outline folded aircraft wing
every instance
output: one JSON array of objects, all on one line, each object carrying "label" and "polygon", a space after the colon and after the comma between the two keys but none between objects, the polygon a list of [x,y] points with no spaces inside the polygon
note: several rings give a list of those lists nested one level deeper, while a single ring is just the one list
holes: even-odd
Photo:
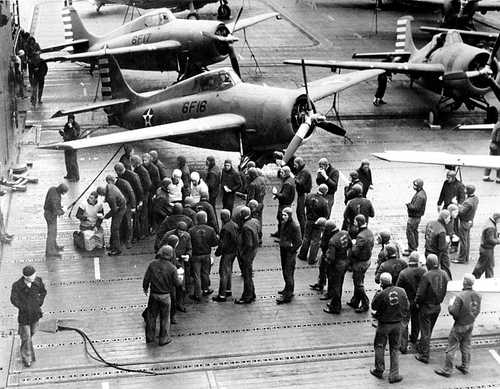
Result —
[{"label": "folded aircraft wing", "polygon": [[73,108],[66,110],[60,110],[53,114],[51,118],[56,118],[66,116],[70,114],[74,114],[91,111],[103,108],[106,108],[123,104],[128,103],[130,100],[126,98],[122,98],[118,99],[114,99],[102,101],[91,104],[85,106],[81,106]]},{"label": "folded aircraft wing", "polygon": [[[478,38],[492,40],[496,40],[498,36],[498,32],[495,33],[474,31],[466,30],[453,30],[456,31],[463,36],[477,37]],[[428,32],[435,34],[438,33],[451,31],[450,29],[433,27],[423,26],[419,28],[421,29],[420,30]]]},{"label": "folded aircraft wing", "polygon": [[124,131],[106,135],[93,137],[71,141],[45,145],[38,147],[45,149],[68,150],[75,149],[73,150],[114,144],[119,144],[159,138],[167,140],[173,140],[191,135],[207,134],[225,131],[237,131],[241,129],[245,126],[246,122],[245,118],[239,115],[231,114],[219,114],[193,119],[133,130]]},{"label": "folded aircraft wing", "polygon": [[309,94],[311,101],[317,101],[355,85],[375,77],[384,72],[383,70],[375,69],[370,70],[365,70],[342,74],[337,74],[308,83]]},{"label": "folded aircraft wing", "polygon": [[[381,69],[392,73],[415,74],[431,74],[442,75],[445,71],[444,67],[440,64],[397,62],[384,62],[362,61],[346,61],[324,60],[305,60],[304,63],[306,66],[321,67],[325,67],[335,69],[353,69],[357,70],[374,69]],[[287,60],[283,63],[297,65],[301,65],[301,60]]]},{"label": "folded aircraft wing", "polygon": [[489,131],[493,130],[495,124],[477,124],[473,125],[461,125],[457,127],[460,130],[489,130]]},{"label": "folded aircraft wing", "polygon": [[45,47],[41,49],[41,53],[44,53],[58,51],[70,46],[76,46],[84,44],[86,44],[90,41],[87,39],[78,39],[80,40],[75,40],[55,45]]},{"label": "folded aircraft wing", "polygon": [[273,12],[272,13],[268,13],[255,16],[244,19],[241,19],[235,23],[227,23],[226,25],[229,30],[233,32],[238,31],[271,18],[280,16],[279,15],[279,13]]},{"label": "folded aircraft wing", "polygon": [[500,169],[500,156],[484,155],[458,154],[451,154],[443,152],[435,152],[413,151],[409,150],[407,151],[387,151],[380,153],[373,153],[374,157],[391,162],[402,162],[440,165],[444,165],[470,167],[489,168]]},{"label": "folded aircraft wing", "polygon": [[181,46],[180,42],[173,40],[167,40],[160,42],[114,48],[109,48],[105,47],[95,51],[91,51],[75,54],[69,54],[51,58],[45,60],[50,61],[60,61],[69,60],[74,61],[79,60],[83,60],[102,57],[108,55],[112,55],[117,56],[127,54],[139,54],[148,52],[169,50],[174,51],[178,50]]}]

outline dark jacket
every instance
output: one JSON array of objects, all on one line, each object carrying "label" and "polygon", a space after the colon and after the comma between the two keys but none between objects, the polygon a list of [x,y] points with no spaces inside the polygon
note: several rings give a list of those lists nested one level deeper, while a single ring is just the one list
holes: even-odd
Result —
[{"label": "dark jacket", "polygon": [[[354,185],[357,185],[362,187],[362,185],[359,179],[355,180],[357,181],[353,181],[348,184],[348,185],[344,187],[344,204],[347,204],[349,201],[357,196],[355,191],[353,189]],[[360,195],[363,197],[366,197],[364,196]]]},{"label": "dark jacket", "polygon": [[423,276],[418,287],[416,297],[414,302],[420,306],[428,305],[426,306],[436,306],[441,304],[445,297],[447,290],[447,284],[449,280],[446,272],[440,269],[433,269],[426,272]]},{"label": "dark jacket", "polygon": [[328,187],[329,188],[327,194],[333,194],[337,191],[339,176],[339,171],[332,166],[330,164],[326,170],[326,173],[328,177],[326,180],[321,173],[317,173],[316,184],[319,185],[325,183]]},{"label": "dark jacket", "polygon": [[480,248],[485,249],[493,249],[496,245],[500,244],[500,240],[498,237],[497,229],[494,220],[488,219],[488,221],[484,227],[481,234],[481,239]]},{"label": "dark jacket", "polygon": [[213,167],[207,169],[206,175],[205,178],[205,183],[207,184],[210,198],[215,198],[218,196],[221,184],[221,175],[218,167],[217,166],[213,166]]},{"label": "dark jacket", "polygon": [[132,209],[136,209],[136,200],[134,192],[132,187],[129,182],[124,179],[120,178],[117,178],[116,182],[115,180],[115,185],[120,191],[122,193],[126,200],[127,206]]},{"label": "dark jacket", "polygon": [[206,224],[197,225],[189,229],[189,233],[191,237],[193,256],[209,255],[211,252],[211,247],[214,247],[218,245],[218,240],[217,235],[214,229]]},{"label": "dark jacket", "polygon": [[62,131],[59,132],[65,142],[79,139],[80,135],[80,127],[78,123],[77,122],[73,122],[73,123],[70,127],[70,123],[66,123]]},{"label": "dark jacket", "polygon": [[300,170],[295,173],[295,183],[297,194],[300,195],[310,193],[312,188],[312,178],[311,174],[308,169],[307,169],[303,166]]},{"label": "dark jacket", "polygon": [[459,207],[459,212],[458,216],[461,223],[465,223],[472,222],[475,216],[477,209],[479,200],[478,200],[477,196],[473,195],[466,198],[463,203]]},{"label": "dark jacket", "polygon": [[175,249],[176,258],[179,259],[183,255],[188,255],[190,258],[192,255],[192,249],[191,238],[190,234],[186,231],[178,230],[180,229],[171,230],[166,232],[163,237],[158,246],[157,250],[167,244],[168,236],[174,235],[178,237],[179,241]]},{"label": "dark jacket", "polygon": [[222,187],[226,186],[231,190],[233,194],[238,191],[240,191],[242,187],[242,183],[240,175],[234,168],[231,168],[231,170],[227,171],[223,168],[221,175],[221,185],[223,193],[226,193]]},{"label": "dark jacket", "polygon": [[240,255],[244,256],[250,254],[259,247],[258,231],[254,222],[250,218],[243,223],[240,231],[239,246],[239,251]]},{"label": "dark jacket", "polygon": [[285,249],[292,252],[296,252],[300,246],[302,242],[300,227],[290,216],[286,223],[282,223],[280,231],[280,243],[279,241],[280,248]]},{"label": "dark jacket", "polygon": [[258,176],[252,180],[248,186],[247,191],[247,204],[250,200],[255,199],[259,204],[263,203],[266,192],[266,185],[265,180],[263,176]]},{"label": "dark jacket", "polygon": [[477,293],[471,288],[465,288],[456,296],[452,305],[448,307],[448,311],[453,317],[455,321],[454,325],[463,326],[472,325],[479,314],[481,309],[481,296]]},{"label": "dark jacket", "polygon": [[362,184],[363,188],[363,197],[366,197],[366,195],[368,191],[370,186],[373,185],[371,170],[372,169],[368,169],[368,172],[365,172],[361,167],[357,169],[357,171],[359,179]]},{"label": "dark jacket", "polygon": [[142,164],[135,167],[134,171],[139,177],[144,195],[149,194],[153,190],[151,178],[147,169]]},{"label": "dark jacket", "polygon": [[370,260],[373,247],[374,247],[374,236],[372,232],[368,228],[364,227],[360,229],[360,230],[356,238],[355,243],[352,248],[351,257],[354,263],[358,262],[362,262]]},{"label": "dark jacket", "polygon": [[397,258],[391,258],[381,264],[377,270],[375,276],[375,281],[377,284],[380,283],[380,277],[382,273],[386,272],[391,274],[393,282],[395,284],[398,279],[399,275],[403,269],[407,268],[407,264],[404,260]]},{"label": "dark jacket", "polygon": [[183,212],[183,214],[191,219],[192,225],[196,225],[197,224],[196,217],[196,211],[190,207],[184,207]]},{"label": "dark jacket", "polygon": [[294,200],[295,196],[295,181],[290,177],[288,177],[282,181],[280,188],[278,192],[275,196],[278,200],[278,201],[281,206],[288,206],[292,204]]},{"label": "dark jacket", "polygon": [[407,206],[408,216],[411,217],[422,217],[425,212],[426,203],[427,199],[426,193],[423,188],[415,193],[410,202]]},{"label": "dark jacket", "polygon": [[126,200],[124,196],[117,187],[113,184],[108,183],[106,186],[105,202],[107,202],[110,208],[110,210],[105,216],[106,219],[114,216],[126,208]]},{"label": "dark jacket", "polygon": [[51,187],[48,191],[45,199],[44,206],[44,211],[50,214],[55,217],[65,214],[64,213],[61,202],[61,194],[58,192],[57,187]]},{"label": "dark jacket", "polygon": [[207,216],[207,225],[211,226],[216,231],[214,232],[219,233],[219,227],[217,217],[214,208],[208,201],[202,200],[201,201],[197,203],[194,207],[195,211],[197,212],[202,211],[206,212]]},{"label": "dark jacket", "polygon": [[152,191],[156,191],[156,190],[160,185],[161,182],[158,167],[153,163],[151,162],[147,164],[143,164],[143,165],[148,172],[151,180],[152,186]]},{"label": "dark jacket", "polygon": [[334,229],[327,227],[329,228],[325,228],[322,234],[320,243],[320,247],[323,255],[326,255],[329,247],[329,242],[333,235],[337,232],[338,232],[338,229]]},{"label": "dark jacket", "polygon": [[404,289],[396,286],[391,285],[377,292],[373,298],[371,305],[372,309],[376,312],[375,316],[380,323],[397,323],[408,317],[409,311],[409,303],[408,298]]},{"label": "dark jacket", "polygon": [[306,218],[308,221],[315,222],[318,218],[322,217],[327,218],[329,217],[328,203],[325,197],[318,193],[311,193],[306,196],[305,204],[306,212]]},{"label": "dark jacket", "polygon": [[359,214],[362,214],[365,218],[367,224],[370,218],[375,216],[374,209],[371,201],[365,198],[361,197],[355,197],[348,202],[344,212],[344,219],[346,219],[349,225],[353,225],[355,217]]},{"label": "dark jacket", "polygon": [[443,204],[443,207],[446,208],[452,203],[453,198],[456,198],[458,204],[462,204],[465,199],[465,188],[462,182],[456,179],[450,183],[447,179],[444,182],[440,194],[437,204],[439,206]]},{"label": "dark jacket", "polygon": [[164,236],[168,231],[172,230],[177,229],[178,223],[182,221],[186,223],[188,229],[193,225],[191,219],[183,214],[173,214],[166,217],[162,222],[158,228],[157,233],[156,231],[155,250],[159,249],[159,245]]},{"label": "dark jacket", "polygon": [[139,177],[136,173],[130,170],[125,170],[125,171],[120,177],[127,181],[131,186],[134,192],[136,203],[142,202],[144,198],[144,195],[140,178]]},{"label": "dark jacket", "polygon": [[177,269],[170,261],[162,259],[155,259],[149,264],[143,280],[143,289],[146,293],[149,288],[151,293],[160,294],[169,294],[174,287],[182,285],[177,275]]},{"label": "dark jacket", "polygon": [[163,162],[158,159],[154,162],[153,163],[157,168],[159,173],[160,181],[167,177],[168,177],[167,170],[167,169]]},{"label": "dark jacket", "polygon": [[326,254],[328,261],[331,265],[347,264],[349,257],[349,253],[352,247],[352,241],[347,231],[340,230],[336,232],[330,239],[328,245],[328,249]]},{"label": "dark jacket", "polygon": [[215,255],[219,256],[229,254],[236,254],[237,252],[239,242],[239,238],[238,225],[232,220],[230,220],[221,227],[220,234],[219,244],[215,253]]},{"label": "dark jacket", "polygon": [[436,221],[431,221],[426,225],[425,236],[425,248],[427,252],[433,253],[439,256],[447,251],[448,247],[448,244],[446,240],[447,233],[446,226],[442,220],[434,220]]},{"label": "dark jacket", "polygon": [[10,299],[11,303],[19,310],[18,315],[18,323],[21,325],[28,325],[37,322],[42,316],[41,306],[43,305],[47,292],[41,278],[40,277],[36,277],[30,288],[25,284],[24,277],[22,277],[14,283],[13,282]]},{"label": "dark jacket", "polygon": [[124,154],[120,157],[119,162],[123,164],[126,170],[132,171],[131,158],[131,156],[126,154]]},{"label": "dark jacket", "polygon": [[401,271],[397,280],[396,286],[401,287],[405,290],[411,305],[413,306],[415,302],[416,295],[418,287],[422,278],[426,271],[423,267],[417,266],[409,266]]}]

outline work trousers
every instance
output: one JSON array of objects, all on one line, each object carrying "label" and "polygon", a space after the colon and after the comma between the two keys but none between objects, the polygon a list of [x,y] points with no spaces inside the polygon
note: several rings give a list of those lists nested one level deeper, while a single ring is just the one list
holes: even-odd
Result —
[{"label": "work trousers", "polygon": [[31,100],[32,105],[36,105],[37,101],[40,104],[42,100],[41,100],[43,92],[44,86],[44,78],[36,78],[34,77],[31,85],[32,89]]},{"label": "work trousers", "polygon": [[467,371],[469,370],[471,357],[471,343],[473,324],[460,326],[455,324],[451,330],[448,339],[448,344],[445,353],[445,365],[443,370],[450,374],[453,372],[455,355],[457,350],[460,349],[462,356],[462,362],[461,366]]},{"label": "work trousers", "polygon": [[170,316],[171,298],[170,294],[162,294],[150,293],[148,304],[146,320],[146,342],[151,342],[155,340],[156,322],[157,318],[159,314],[160,320],[159,343],[164,343],[170,338]]},{"label": "work trousers", "polygon": [[56,239],[57,237],[57,216],[49,212],[45,211],[44,215],[47,225],[46,252],[45,250],[46,255],[50,256],[51,255],[58,254]]},{"label": "work trousers", "polygon": [[353,296],[351,300],[351,305],[357,308],[361,302],[361,308],[365,309],[369,309],[369,299],[367,295],[365,290],[364,285],[365,274],[368,269],[370,265],[370,260],[362,262],[358,262],[353,265],[353,279],[354,289]]},{"label": "work trousers", "polygon": [[383,73],[379,75],[377,79],[378,83],[376,91],[374,97],[382,99],[384,97],[387,85],[388,78],[386,73]]},{"label": "work trousers", "polygon": [[425,360],[429,360],[430,348],[430,341],[432,334],[433,329],[439,315],[441,309],[440,305],[434,305],[430,306],[426,305],[426,306],[421,307],[419,314],[420,340],[418,346],[418,350],[421,355]]},{"label": "work trousers", "polygon": [[331,220],[331,214],[332,208],[334,204],[334,199],[335,193],[331,194],[327,194],[325,197],[327,201],[328,207],[329,217]]},{"label": "work trousers", "polygon": [[408,244],[408,248],[410,252],[415,251],[418,249],[418,229],[421,219],[421,217],[409,217],[407,222],[406,233]]},{"label": "work trousers", "polygon": [[306,235],[305,234],[306,219],[305,204],[305,200],[306,194],[304,193],[299,193],[297,197],[297,203],[296,208],[297,220],[299,224],[302,236]]},{"label": "work trousers", "polygon": [[32,341],[32,337],[35,333],[37,329],[38,325],[38,321],[30,324],[24,325],[19,324],[18,332],[20,336],[21,340],[20,352],[23,363],[30,364],[36,360],[35,353]]},{"label": "work trousers", "polygon": [[299,258],[303,260],[307,260],[309,264],[315,264],[320,245],[322,229],[315,225],[314,221],[307,220],[305,227],[305,232],[299,254]]},{"label": "work trousers", "polygon": [[328,289],[328,294],[331,296],[330,307],[331,311],[340,312],[341,310],[341,301],[343,290],[343,285],[348,264],[347,261],[338,261],[338,262],[329,266]]},{"label": "work trousers", "polygon": [[192,271],[194,282],[194,296],[201,299],[202,291],[209,290],[210,284],[210,274],[211,264],[210,253],[205,255],[193,255],[191,259]]},{"label": "work trousers", "polygon": [[[405,320],[402,324],[401,341],[401,350],[407,350],[408,340],[414,344],[417,342],[420,330],[419,323],[419,310],[413,303],[410,307],[410,316],[409,320]],[[408,327],[410,324],[411,320],[411,331],[409,331]]]},{"label": "work trousers", "polygon": [[280,257],[281,261],[282,273],[285,284],[282,295],[283,299],[289,300],[293,297],[294,293],[294,274],[296,262],[296,252],[290,250],[285,248],[280,247]]},{"label": "work trousers", "polygon": [[138,236],[142,238],[149,235],[149,205],[150,197],[149,192],[145,192],[144,195],[143,204],[140,210],[139,212],[138,210],[139,216],[139,221],[138,230],[140,235]]},{"label": "work trousers", "polygon": [[227,254],[222,254],[219,265],[219,276],[220,278],[218,295],[221,297],[225,297],[227,292],[231,292],[232,284],[231,279],[232,281],[232,271],[234,260],[236,256],[236,253],[231,253]]},{"label": "work trousers", "polygon": [[118,209],[116,213],[113,214],[111,218],[110,237],[110,247],[111,251],[121,251],[120,228],[124,216],[126,212],[126,208],[125,207],[121,209]]},{"label": "work trousers", "polygon": [[243,290],[241,298],[243,300],[252,301],[256,298],[254,285],[253,278],[253,262],[257,252],[257,248],[252,250],[244,253],[239,252],[238,256],[241,262],[241,270],[243,278]]},{"label": "work trousers", "polygon": [[469,261],[470,243],[470,230],[473,224],[470,223],[464,222],[459,224],[457,234],[459,238],[459,252],[457,258],[458,261],[467,263]]},{"label": "work trousers", "polygon": [[222,199],[223,209],[228,209],[232,214],[232,211],[234,207],[235,197],[235,193],[233,192],[229,192],[229,193],[224,191],[223,194]]},{"label": "work trousers", "polygon": [[474,268],[473,273],[474,277],[477,279],[481,278],[482,275],[485,274],[485,278],[494,278],[494,267],[495,263],[494,252],[494,248],[484,248],[480,247],[479,252],[479,257],[477,263]]},{"label": "work trousers", "polygon": [[133,231],[132,212],[131,208],[127,205],[125,212],[123,216],[120,228],[120,233],[121,241],[127,244],[130,244],[132,239]]},{"label": "work trousers", "polygon": [[328,271],[329,265],[326,259],[326,255],[322,254],[319,261],[318,271],[319,271],[317,283],[321,288],[324,288],[327,283],[327,277],[329,280],[329,276]]},{"label": "work trousers", "polygon": [[77,160],[77,151],[75,150],[65,150],[64,152],[65,160],[65,164],[67,173],[67,177],[70,179],[79,180],[80,176],[79,175],[79,168]]},{"label": "work trousers", "polygon": [[385,364],[384,355],[387,342],[388,340],[389,342],[390,366],[389,381],[396,379],[399,375],[399,351],[401,331],[401,322],[391,323],[380,323],[379,321],[374,340],[375,360],[375,368],[376,372],[382,374],[385,369]]}]

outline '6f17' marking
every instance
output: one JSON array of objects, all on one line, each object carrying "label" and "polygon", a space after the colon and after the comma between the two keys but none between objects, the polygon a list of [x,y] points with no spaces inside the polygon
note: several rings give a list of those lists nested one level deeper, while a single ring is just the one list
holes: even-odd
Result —
[{"label": "'6f17' marking", "polygon": [[144,33],[146,34],[141,34],[135,35],[132,37],[131,42],[132,45],[136,45],[145,44],[149,42],[151,38],[152,34],[150,33]]},{"label": "'6f17' marking", "polygon": [[198,101],[194,100],[195,101],[185,102],[182,106],[182,113],[200,113],[205,112],[207,106],[207,102],[206,100],[202,100]]}]

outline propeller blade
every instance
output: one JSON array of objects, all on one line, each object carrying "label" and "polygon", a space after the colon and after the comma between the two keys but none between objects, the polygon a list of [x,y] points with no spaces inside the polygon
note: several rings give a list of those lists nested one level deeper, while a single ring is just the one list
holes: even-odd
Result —
[{"label": "propeller blade", "polygon": [[331,134],[336,135],[343,137],[346,135],[346,130],[332,122],[326,121],[320,121],[316,123],[316,126],[321,128]]},{"label": "propeller blade", "polygon": [[233,26],[233,31],[232,29],[231,34],[233,34],[236,28],[238,22],[242,14],[243,10],[243,5],[242,5],[235,20],[235,22]]},{"label": "propeller blade", "polygon": [[310,101],[309,96],[308,86],[306,70],[304,59],[301,59],[301,65],[303,77],[304,85],[306,94],[308,111],[314,110],[313,109],[313,108]]},{"label": "propeller blade", "polygon": [[487,65],[491,68],[492,65],[497,53],[500,48],[500,34],[499,34],[496,40],[493,48],[490,54],[489,61],[488,59]]},{"label": "propeller blade", "polygon": [[229,56],[231,63],[231,65],[236,74],[241,78],[240,69],[237,57],[233,46],[231,45],[229,45]]},{"label": "propeller blade", "polygon": [[306,123],[302,123],[294,136],[290,142],[286,150],[282,161],[286,164],[291,158],[295,153],[302,143],[308,132],[310,128],[310,125]]},{"label": "propeller blade", "polygon": [[473,78],[486,75],[491,75],[492,71],[490,67],[489,66],[485,66],[485,67],[479,70],[456,72],[446,74],[442,76],[442,80],[447,81],[460,80]]}]

